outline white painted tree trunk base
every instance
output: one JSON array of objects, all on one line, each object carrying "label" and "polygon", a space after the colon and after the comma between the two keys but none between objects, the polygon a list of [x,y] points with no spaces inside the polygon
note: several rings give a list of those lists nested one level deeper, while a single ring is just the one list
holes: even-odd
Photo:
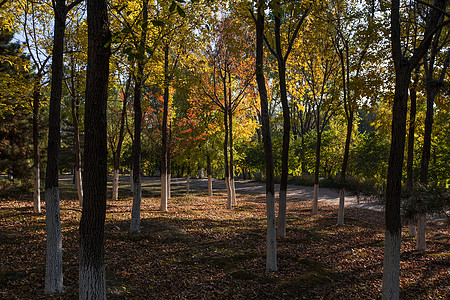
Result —
[{"label": "white painted tree trunk base", "polygon": [[112,199],[113,201],[117,201],[118,200],[118,196],[119,180],[119,170],[114,170],[113,181],[112,195]]},{"label": "white painted tree trunk base", "polygon": [[424,214],[420,214],[418,218],[417,225],[416,247],[417,252],[418,251],[426,251],[426,215]]},{"label": "white painted tree trunk base", "polygon": [[232,201],[230,185],[230,181],[229,177],[225,177],[225,182],[227,193],[227,209],[231,209],[232,207]]},{"label": "white painted tree trunk base", "polygon": [[339,206],[337,224],[339,226],[343,226],[344,224],[344,217],[345,199],[345,190],[346,189],[342,188],[340,190],[340,195]]},{"label": "white painted tree trunk base", "polygon": [[280,237],[286,237],[286,206],[281,203],[286,203],[286,191],[281,191],[280,189],[279,196],[279,212],[278,216],[277,225],[276,235]]},{"label": "white painted tree trunk base", "polygon": [[167,194],[168,190],[167,185],[167,175],[165,174],[161,174],[161,196],[160,211],[166,212],[167,210]]},{"label": "white painted tree trunk base", "polygon": [[237,205],[236,195],[235,188],[235,182],[233,177],[230,181],[230,188],[232,200],[232,205],[235,206]]},{"label": "white painted tree trunk base", "polygon": [[411,237],[416,237],[416,225],[411,221],[408,225],[408,236]]},{"label": "white painted tree trunk base", "polygon": [[313,215],[317,215],[318,213],[318,192],[319,186],[318,184],[314,184],[314,189],[313,200],[313,204],[312,213]]},{"label": "white painted tree trunk base", "polygon": [[167,174],[167,199],[170,199],[171,197],[171,174]]},{"label": "white painted tree trunk base", "polygon": [[276,230],[275,207],[275,198],[273,194],[267,193],[266,192],[267,220],[267,225],[266,248],[266,270],[270,272],[277,271],[277,261],[276,238]]},{"label": "white painted tree trunk base", "polygon": [[213,195],[212,179],[212,177],[210,174],[208,177],[208,196],[212,197]]},{"label": "white painted tree trunk base", "polygon": [[138,181],[133,183],[134,190],[133,191],[133,197],[132,210],[131,217],[130,228],[129,232],[132,234],[136,234],[140,233],[140,223],[141,201],[141,185],[140,178]]},{"label": "white painted tree trunk base", "polygon": [[400,230],[397,234],[392,234],[386,229],[385,236],[385,244],[384,257],[383,268],[382,291],[382,300],[395,300],[399,299],[399,285],[400,263],[401,232]]},{"label": "white painted tree trunk base", "polygon": [[46,253],[45,287],[45,293],[52,294],[63,292],[63,274],[62,251],[62,237],[60,215],[60,201],[59,190],[56,186],[45,191],[46,213],[46,230],[47,234]]},{"label": "white painted tree trunk base", "polygon": [[82,207],[83,203],[83,195],[82,178],[81,169],[77,169],[76,172],[76,180],[77,188],[79,203],[80,207]]},{"label": "white painted tree trunk base", "polygon": [[40,171],[39,166],[35,166],[34,169],[34,197],[33,195],[34,203],[34,209],[33,209],[35,213],[41,213],[40,186]]}]

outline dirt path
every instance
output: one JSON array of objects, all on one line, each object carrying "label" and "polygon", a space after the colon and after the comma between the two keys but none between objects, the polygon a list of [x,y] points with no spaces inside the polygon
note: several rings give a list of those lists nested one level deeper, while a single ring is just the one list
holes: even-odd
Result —
[{"label": "dirt path", "polygon": [[[239,180],[235,182],[236,188],[236,192],[243,194],[247,193],[260,194],[265,194],[265,184],[259,182]],[[309,200],[313,200],[313,187],[308,186],[288,185],[288,189],[287,193],[288,199]],[[348,206],[380,211],[384,211],[384,207],[373,201],[369,201],[364,199],[360,199],[359,204],[356,195],[347,194],[345,200],[345,205]],[[319,188],[319,201],[321,202],[339,205],[339,192],[337,191],[326,188]],[[207,179],[190,178],[190,190],[200,191],[201,190],[207,191]],[[172,178],[172,189],[185,189],[187,181],[186,178]],[[224,191],[225,189],[225,184],[223,180],[213,179],[213,189]],[[159,178],[155,177],[144,177],[142,180],[144,186],[145,184],[154,185],[159,184]],[[275,191],[277,195],[279,191],[279,184],[275,184]],[[123,176],[120,180],[128,180],[128,177]]]}]

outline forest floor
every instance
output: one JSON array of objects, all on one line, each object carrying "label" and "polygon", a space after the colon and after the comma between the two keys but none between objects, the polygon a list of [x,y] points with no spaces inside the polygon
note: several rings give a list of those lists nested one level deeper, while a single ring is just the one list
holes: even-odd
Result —
[{"label": "forest floor", "polygon": [[[265,272],[265,197],[258,193],[239,193],[236,208],[226,210],[226,197],[223,190],[216,190],[214,197],[208,197],[203,190],[194,189],[187,196],[184,187],[175,187],[168,205],[169,212],[159,212],[159,188],[156,182],[143,182],[141,234],[128,235],[132,196],[125,182],[121,182],[120,201],[108,199],[105,229],[105,256],[108,298],[115,299],[379,299],[381,292],[382,268],[384,244],[384,218],[382,212],[354,207],[346,207],[346,226],[336,226],[337,205],[321,202],[319,215],[311,215],[311,202],[292,197],[288,199],[287,237],[277,239],[279,272]],[[32,212],[32,195],[12,191],[3,194],[0,200],[0,299],[76,299],[78,295],[78,227],[81,215],[74,188],[69,180],[61,180],[61,218],[62,226],[65,294],[50,297],[43,294],[45,267],[45,204],[41,215]],[[415,241],[403,233],[400,281],[402,299],[450,299],[450,231],[439,221],[429,221],[427,237],[427,252],[414,251]]]}]

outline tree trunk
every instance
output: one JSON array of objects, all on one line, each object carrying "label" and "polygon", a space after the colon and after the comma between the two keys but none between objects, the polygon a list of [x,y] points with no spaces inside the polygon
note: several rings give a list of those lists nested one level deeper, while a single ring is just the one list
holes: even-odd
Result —
[{"label": "tree trunk", "polygon": [[45,293],[57,293],[63,291],[62,245],[62,236],[60,216],[60,203],[58,179],[58,164],[60,149],[60,117],[62,88],[63,70],[63,59],[64,37],[66,15],[65,0],[57,0],[54,7],[55,13],[54,34],[52,60],[52,72],[50,101],[48,143],[47,152],[48,156],[47,163],[45,189],[46,215],[47,244],[46,255]]},{"label": "tree trunk", "polygon": [[[129,180],[130,182],[130,191],[132,192],[134,191],[133,176],[133,170],[131,167],[130,172]],[[134,145],[134,142],[133,143]]]},{"label": "tree trunk", "polygon": [[[413,85],[409,90],[410,100],[410,117],[408,139],[407,162],[407,179],[406,186],[409,191],[413,191],[413,172],[414,150],[414,140],[415,130],[416,108],[416,100],[417,98],[416,89],[418,81],[418,76],[416,73]],[[408,234],[411,238],[416,236],[416,228],[414,223],[411,219],[408,222]]]},{"label": "tree trunk", "polygon": [[160,211],[167,211],[168,187],[167,167],[168,159],[168,117],[169,95],[169,76],[168,72],[169,64],[169,46],[165,45],[164,51],[165,55],[164,66],[165,82],[163,99],[164,99],[163,117],[162,128],[162,142],[161,165],[161,200]]},{"label": "tree trunk", "polygon": [[393,112],[391,145],[388,169],[386,193],[386,199],[385,218],[386,222],[385,243],[385,249],[383,269],[383,285],[382,287],[383,299],[399,299],[399,273],[401,234],[400,201],[402,170],[404,155],[406,128],[406,118],[408,94],[408,88],[411,72],[408,65],[403,65],[396,70],[396,81]]},{"label": "tree trunk", "polygon": [[[316,153],[315,170],[314,190],[313,203],[312,215],[317,215],[318,213],[318,199],[319,181],[319,177],[320,159],[321,141],[321,137],[322,133],[319,127],[319,121],[317,121],[317,126],[316,124],[317,130]],[[317,118],[319,118],[318,115]]]},{"label": "tree trunk", "polygon": [[106,46],[111,37],[108,20],[107,9],[107,4],[105,0],[87,0],[88,42],[88,61],[86,83],[85,131],[85,144],[84,153],[85,157],[84,172],[85,181],[84,188],[84,200],[80,228],[79,281],[79,299],[106,299],[106,280],[104,258],[104,226],[106,211],[107,173],[107,123],[106,110],[107,106],[110,46]]},{"label": "tree trunk", "polygon": [[130,74],[126,84],[125,91],[123,96],[123,100],[121,116],[120,123],[119,138],[117,147],[114,156],[114,174],[113,183],[112,200],[117,202],[118,198],[119,179],[119,175],[120,159],[122,146],[124,138],[125,127],[126,111],[127,107],[128,97],[131,81],[131,74]]},{"label": "tree trunk", "polygon": [[211,160],[209,155],[207,155],[207,168],[208,186],[208,196],[212,197],[213,196],[212,179],[211,164]]},{"label": "tree trunk", "polygon": [[40,164],[39,141],[39,116],[40,94],[41,77],[38,73],[34,83],[33,96],[33,150],[34,172],[34,197],[33,195],[34,203],[34,213],[41,213],[40,188]]},{"label": "tree trunk", "polygon": [[[133,199],[131,219],[129,232],[132,234],[136,234],[140,232],[140,221],[141,199],[141,168],[140,164],[141,158],[141,138],[142,116],[141,100],[142,92],[142,87],[144,79],[144,63],[143,59],[139,59],[137,65],[137,73],[134,91],[134,107],[135,111],[134,134],[134,140],[132,152],[133,162]],[[147,29],[148,12],[147,7],[148,0],[143,0],[142,19],[141,30],[142,28],[139,47],[139,48],[143,53],[145,48]]]},{"label": "tree trunk", "polygon": [[344,188],[346,177],[346,171],[348,163],[351,138],[353,127],[353,116],[354,114],[350,107],[349,109],[347,119],[347,125],[346,138],[344,152],[343,162],[341,172],[341,183],[340,196],[338,216],[337,225],[340,226],[344,225],[344,221],[345,199],[345,186]]},{"label": "tree trunk", "polygon": [[267,224],[266,247],[266,271],[277,271],[276,231],[275,216],[274,178],[274,170],[270,127],[268,103],[263,67],[264,60],[263,55],[264,16],[263,1],[260,0],[257,7],[256,32],[256,63],[255,70],[257,83],[260,97],[261,107],[262,131],[265,157],[266,189],[266,204]]},{"label": "tree trunk", "polygon": [[224,75],[222,79],[224,90],[223,88],[224,94],[224,111],[223,109],[224,117],[224,125],[225,135],[223,149],[224,158],[225,178],[225,182],[227,193],[227,209],[231,209],[232,207],[232,201],[230,185],[228,157],[228,136],[229,132],[228,127],[228,118],[227,114],[228,110],[227,91],[226,86],[226,75]]},{"label": "tree trunk", "polygon": [[82,206],[83,202],[82,180],[81,171],[81,150],[80,146],[79,123],[78,111],[79,101],[76,93],[77,93],[74,80],[75,74],[74,68],[74,64],[72,61],[71,80],[72,81],[71,88],[72,89],[71,96],[71,110],[74,129],[75,158],[75,174],[78,196],[80,207]]},{"label": "tree trunk", "polygon": [[[234,175],[234,169],[233,148],[233,143],[232,122],[232,113],[231,108],[230,106],[228,117],[229,115],[229,140],[230,140],[229,144],[230,160],[229,164],[230,176],[230,188],[232,205],[234,206],[237,205],[235,190]],[[229,93],[230,100],[230,104],[231,106],[231,89]],[[231,79],[229,82],[229,86],[231,86]],[[230,78],[230,74],[229,72],[229,76]]]},{"label": "tree trunk", "polygon": [[[289,106],[287,96],[285,76],[286,71],[285,62],[283,59],[278,59],[278,68],[280,84],[281,101],[282,105],[283,117],[282,160],[281,178],[280,183],[279,199],[278,226],[277,235],[284,237],[286,234],[286,203],[288,172],[288,168],[290,133],[290,119]],[[281,47],[280,52],[281,54]]]}]

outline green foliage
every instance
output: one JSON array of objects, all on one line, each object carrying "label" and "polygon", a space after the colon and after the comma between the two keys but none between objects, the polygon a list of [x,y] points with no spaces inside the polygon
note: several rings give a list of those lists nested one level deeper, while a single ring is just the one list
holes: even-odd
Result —
[{"label": "green foliage", "polygon": [[11,42],[13,37],[13,32],[1,31],[0,34],[0,172],[10,171],[15,178],[30,178],[32,173],[31,168],[32,164],[31,160],[32,144],[32,116],[30,104],[30,96],[32,84],[32,78],[26,66],[29,66],[29,60],[22,52],[20,44]]},{"label": "green foliage", "polygon": [[407,220],[415,220],[421,214],[432,213],[446,216],[448,222],[450,225],[450,190],[448,189],[440,188],[436,186],[427,187],[418,183],[412,190],[403,191],[402,199],[402,209],[403,217]]}]

